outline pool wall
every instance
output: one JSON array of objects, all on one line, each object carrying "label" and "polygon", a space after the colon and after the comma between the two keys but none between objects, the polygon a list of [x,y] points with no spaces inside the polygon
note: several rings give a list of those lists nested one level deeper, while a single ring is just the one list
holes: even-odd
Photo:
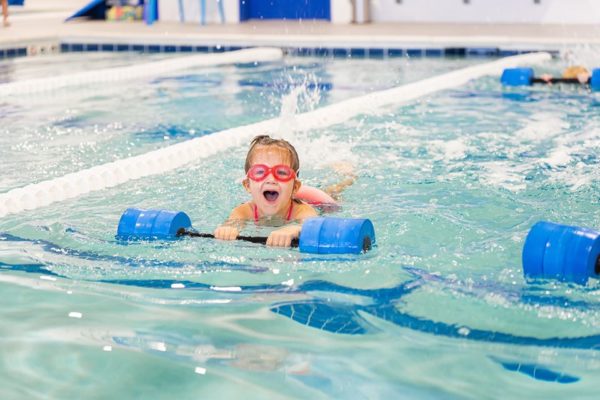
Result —
[{"label": "pool wall", "polygon": [[[518,46],[506,47],[492,46],[488,47],[478,46],[439,46],[416,44],[408,44],[402,47],[397,45],[379,46],[350,44],[346,45],[333,44],[324,46],[313,46],[309,45],[292,47],[279,46],[286,54],[296,56],[310,56],[341,58],[366,58],[383,59],[401,57],[503,57],[540,51],[545,51],[557,56],[559,51],[556,47],[552,48],[545,46]],[[211,44],[177,43],[173,41],[169,43],[151,42],[136,43],[130,40],[126,42],[118,40],[111,43],[97,40],[83,40],[75,38],[41,43],[37,42],[14,45],[0,46],[0,59],[57,53],[82,52],[126,52],[149,53],[220,53],[239,50],[257,46],[250,43],[243,43]]]}]

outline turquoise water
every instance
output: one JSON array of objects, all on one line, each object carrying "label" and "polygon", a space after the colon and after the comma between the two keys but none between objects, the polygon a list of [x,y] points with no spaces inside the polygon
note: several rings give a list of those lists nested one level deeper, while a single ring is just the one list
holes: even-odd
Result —
[{"label": "turquoise water", "polygon": [[[280,115],[283,97],[296,87],[304,88],[298,95],[298,112],[358,95],[429,77],[441,72],[482,61],[458,59],[444,63],[419,59],[412,60],[401,58],[389,61],[387,68],[376,74],[371,73],[378,61],[368,60],[331,60],[327,62],[309,58],[288,58],[280,63],[266,64],[255,67],[227,66],[193,69],[149,79],[77,87],[32,95],[14,96],[0,101],[0,114],[4,123],[0,127],[0,192],[8,190],[148,151],[224,129],[259,121]],[[43,56],[2,61],[0,68],[16,70],[4,76],[7,81],[55,76],[61,62],[74,72],[89,70],[91,65],[102,68],[122,66],[150,62],[164,56],[124,55],[122,59],[102,53],[87,55],[91,58],[84,62],[80,53],[50,57],[50,63]]]},{"label": "turquoise water", "polygon": [[[597,280],[584,287],[552,282],[526,283],[521,274],[520,252],[527,230],[539,219],[600,228],[597,212],[599,181],[597,150],[600,144],[600,100],[589,92],[572,88],[503,90],[495,78],[482,78],[462,87],[316,131],[287,131],[286,136],[298,147],[303,182],[320,188],[338,179],[329,164],[338,161],[351,162],[359,179],[344,192],[340,216],[370,218],[376,227],[378,247],[361,256],[319,256],[249,244],[199,240],[121,244],[113,239],[120,214],[128,206],[186,210],[199,230],[212,231],[246,196],[240,185],[245,146],[195,162],[183,169],[143,179],[0,220],[0,286],[4,304],[0,310],[1,392],[5,398],[104,398],[108,397],[187,398],[505,398],[528,397],[563,398],[576,392],[578,398],[596,398],[600,317]],[[485,60],[405,59],[395,61],[288,59],[282,64],[204,70],[142,84],[137,93],[106,88],[107,98],[99,103],[89,89],[71,90],[59,97],[4,101],[2,109],[22,106],[2,135],[2,191],[104,162],[107,157],[121,158],[187,139],[187,134],[165,136],[160,124],[204,133],[277,116],[291,88],[273,82],[300,82],[300,112],[371,91],[412,81]],[[65,128],[50,122],[64,109],[76,109],[77,128]],[[24,139],[13,132],[29,135],[33,151],[16,152]],[[208,75],[220,82],[211,89],[197,90]],[[48,104],[48,109],[33,111],[23,103]],[[88,137],[98,146],[75,151]],[[57,131],[46,137],[39,132],[48,125]],[[248,233],[264,233],[262,228],[250,227]],[[121,113],[126,102],[135,112]],[[68,144],[53,144],[60,136]],[[108,126],[122,124],[115,133]],[[558,63],[545,67],[558,71]]]}]

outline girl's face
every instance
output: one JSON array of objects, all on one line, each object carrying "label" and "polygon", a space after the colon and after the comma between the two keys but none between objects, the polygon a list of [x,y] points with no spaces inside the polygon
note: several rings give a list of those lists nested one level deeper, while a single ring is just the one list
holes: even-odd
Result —
[{"label": "girl's face", "polygon": [[[257,206],[260,216],[279,216],[284,218],[289,208],[293,194],[298,190],[301,184],[296,178],[292,179],[287,182],[283,182],[276,180],[271,171],[265,179],[258,182],[246,177],[243,184],[247,191],[251,194],[253,202]],[[271,167],[278,165],[291,166],[289,153],[284,149],[274,146],[266,146],[255,149],[252,159],[251,166],[261,164]]]}]

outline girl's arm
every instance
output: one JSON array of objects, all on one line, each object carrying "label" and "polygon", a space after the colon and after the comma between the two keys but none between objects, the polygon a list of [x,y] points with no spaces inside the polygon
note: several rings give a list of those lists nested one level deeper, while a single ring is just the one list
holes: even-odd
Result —
[{"label": "girl's arm", "polygon": [[301,223],[298,225],[289,225],[271,232],[266,243],[268,246],[283,247],[290,247],[292,239],[300,238],[299,237],[302,227],[302,223],[304,219],[317,216],[318,215],[314,208],[306,204],[298,204],[294,215],[294,220]]},{"label": "girl's arm", "polygon": [[346,187],[351,186],[355,181],[355,176],[350,176],[345,178],[336,184],[330,186],[325,188],[324,192],[331,196],[334,200],[339,200],[343,191]]},{"label": "girl's arm", "polygon": [[213,233],[216,239],[227,240],[235,240],[239,234],[239,231],[245,226],[245,221],[252,218],[251,208],[249,203],[245,203],[235,208],[231,213],[228,219],[223,224],[216,228]]},{"label": "girl's arm", "polygon": [[324,192],[331,196],[336,201],[340,199],[342,193],[346,187],[351,186],[355,182],[356,178],[353,165],[348,162],[338,162],[332,165],[332,167],[336,172],[344,177],[341,181],[333,185],[331,185],[324,190]]}]

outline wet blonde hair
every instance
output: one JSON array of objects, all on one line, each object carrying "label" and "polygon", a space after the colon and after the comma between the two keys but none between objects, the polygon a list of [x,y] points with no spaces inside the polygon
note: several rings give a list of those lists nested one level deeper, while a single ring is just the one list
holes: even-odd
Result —
[{"label": "wet blonde hair", "polygon": [[281,139],[274,139],[267,135],[259,135],[254,138],[251,143],[245,161],[245,172],[247,173],[251,166],[252,159],[257,150],[264,147],[276,147],[288,152],[290,159],[290,166],[298,175],[299,167],[299,158],[294,146],[285,140]]},{"label": "wet blonde hair", "polygon": [[590,73],[585,67],[581,66],[570,66],[563,71],[562,78],[569,79],[577,79],[579,74],[583,74],[590,75]]}]

